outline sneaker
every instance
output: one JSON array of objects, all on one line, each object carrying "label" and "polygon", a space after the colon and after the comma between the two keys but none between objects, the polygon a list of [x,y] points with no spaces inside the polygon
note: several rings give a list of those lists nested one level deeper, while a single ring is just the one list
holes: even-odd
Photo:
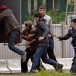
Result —
[{"label": "sneaker", "polygon": [[46,69],[42,63],[41,61],[40,64],[39,71],[43,69],[45,70]]},{"label": "sneaker", "polygon": [[22,56],[21,54],[22,62],[24,62],[26,61],[26,51]]},{"label": "sneaker", "polygon": [[30,73],[37,73],[39,71],[37,70],[31,70]]},{"label": "sneaker", "polygon": [[76,69],[74,70],[71,69],[70,72],[72,74],[76,74]]},{"label": "sneaker", "polygon": [[63,65],[61,64],[57,64],[59,65],[55,68],[57,72],[63,72],[62,67],[63,69]]}]

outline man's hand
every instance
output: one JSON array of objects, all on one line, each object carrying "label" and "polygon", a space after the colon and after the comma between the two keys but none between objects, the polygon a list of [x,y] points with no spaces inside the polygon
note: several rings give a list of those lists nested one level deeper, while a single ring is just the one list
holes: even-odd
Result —
[{"label": "man's hand", "polygon": [[53,36],[50,34],[48,34],[48,38],[51,38]]},{"label": "man's hand", "polygon": [[42,41],[44,38],[45,37],[39,37],[39,41]]},{"label": "man's hand", "polygon": [[57,38],[59,37],[55,35],[54,35],[53,36]]}]

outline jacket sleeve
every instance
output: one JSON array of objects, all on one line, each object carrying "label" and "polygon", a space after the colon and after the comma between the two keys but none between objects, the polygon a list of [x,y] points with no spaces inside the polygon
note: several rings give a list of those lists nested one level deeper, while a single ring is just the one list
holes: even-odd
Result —
[{"label": "jacket sleeve", "polygon": [[61,40],[66,40],[70,38],[71,36],[71,30],[69,30],[67,34],[63,36],[59,36],[58,39]]},{"label": "jacket sleeve", "polygon": [[53,35],[53,28],[52,24],[52,20],[51,17],[48,23],[49,29],[49,34]]},{"label": "jacket sleeve", "polygon": [[48,29],[47,25],[41,22],[40,25],[41,28],[44,32],[42,36],[43,37],[45,38],[48,34],[49,33],[49,29]]}]

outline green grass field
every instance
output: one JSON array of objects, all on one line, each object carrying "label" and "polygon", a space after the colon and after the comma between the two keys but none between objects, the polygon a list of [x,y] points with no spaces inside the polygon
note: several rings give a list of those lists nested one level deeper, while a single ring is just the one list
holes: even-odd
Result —
[{"label": "green grass field", "polygon": [[31,73],[21,74],[22,73],[14,74],[16,73],[8,74],[9,73],[5,74],[0,74],[0,76],[76,76],[76,74],[64,73],[60,73],[53,71],[50,72],[45,70],[41,70],[43,71],[35,73]]}]

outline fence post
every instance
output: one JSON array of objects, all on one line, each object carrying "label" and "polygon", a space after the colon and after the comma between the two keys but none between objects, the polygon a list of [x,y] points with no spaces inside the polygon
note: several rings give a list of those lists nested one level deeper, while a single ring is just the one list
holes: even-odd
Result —
[{"label": "fence post", "polygon": [[74,0],[74,13],[76,16],[76,0]]},{"label": "fence post", "polygon": [[34,9],[37,10],[37,0],[34,0]]},{"label": "fence post", "polygon": [[43,0],[37,0],[37,11],[42,4]]},{"label": "fence post", "polygon": [[52,6],[53,3],[53,0],[46,0],[46,8],[47,10],[52,9],[53,4]]},{"label": "fence post", "polygon": [[28,4],[27,2],[28,6],[28,15],[31,15],[31,0],[28,0]]},{"label": "fence post", "polygon": [[[65,58],[67,57],[66,46],[66,41],[62,41],[62,57]],[[63,37],[66,33],[65,22],[61,22],[62,26],[62,35]]]},{"label": "fence post", "polygon": [[21,0],[21,19],[22,25],[26,19],[28,12],[28,0]]},{"label": "fence post", "polygon": [[34,0],[31,0],[31,15],[33,15],[34,11]]}]

